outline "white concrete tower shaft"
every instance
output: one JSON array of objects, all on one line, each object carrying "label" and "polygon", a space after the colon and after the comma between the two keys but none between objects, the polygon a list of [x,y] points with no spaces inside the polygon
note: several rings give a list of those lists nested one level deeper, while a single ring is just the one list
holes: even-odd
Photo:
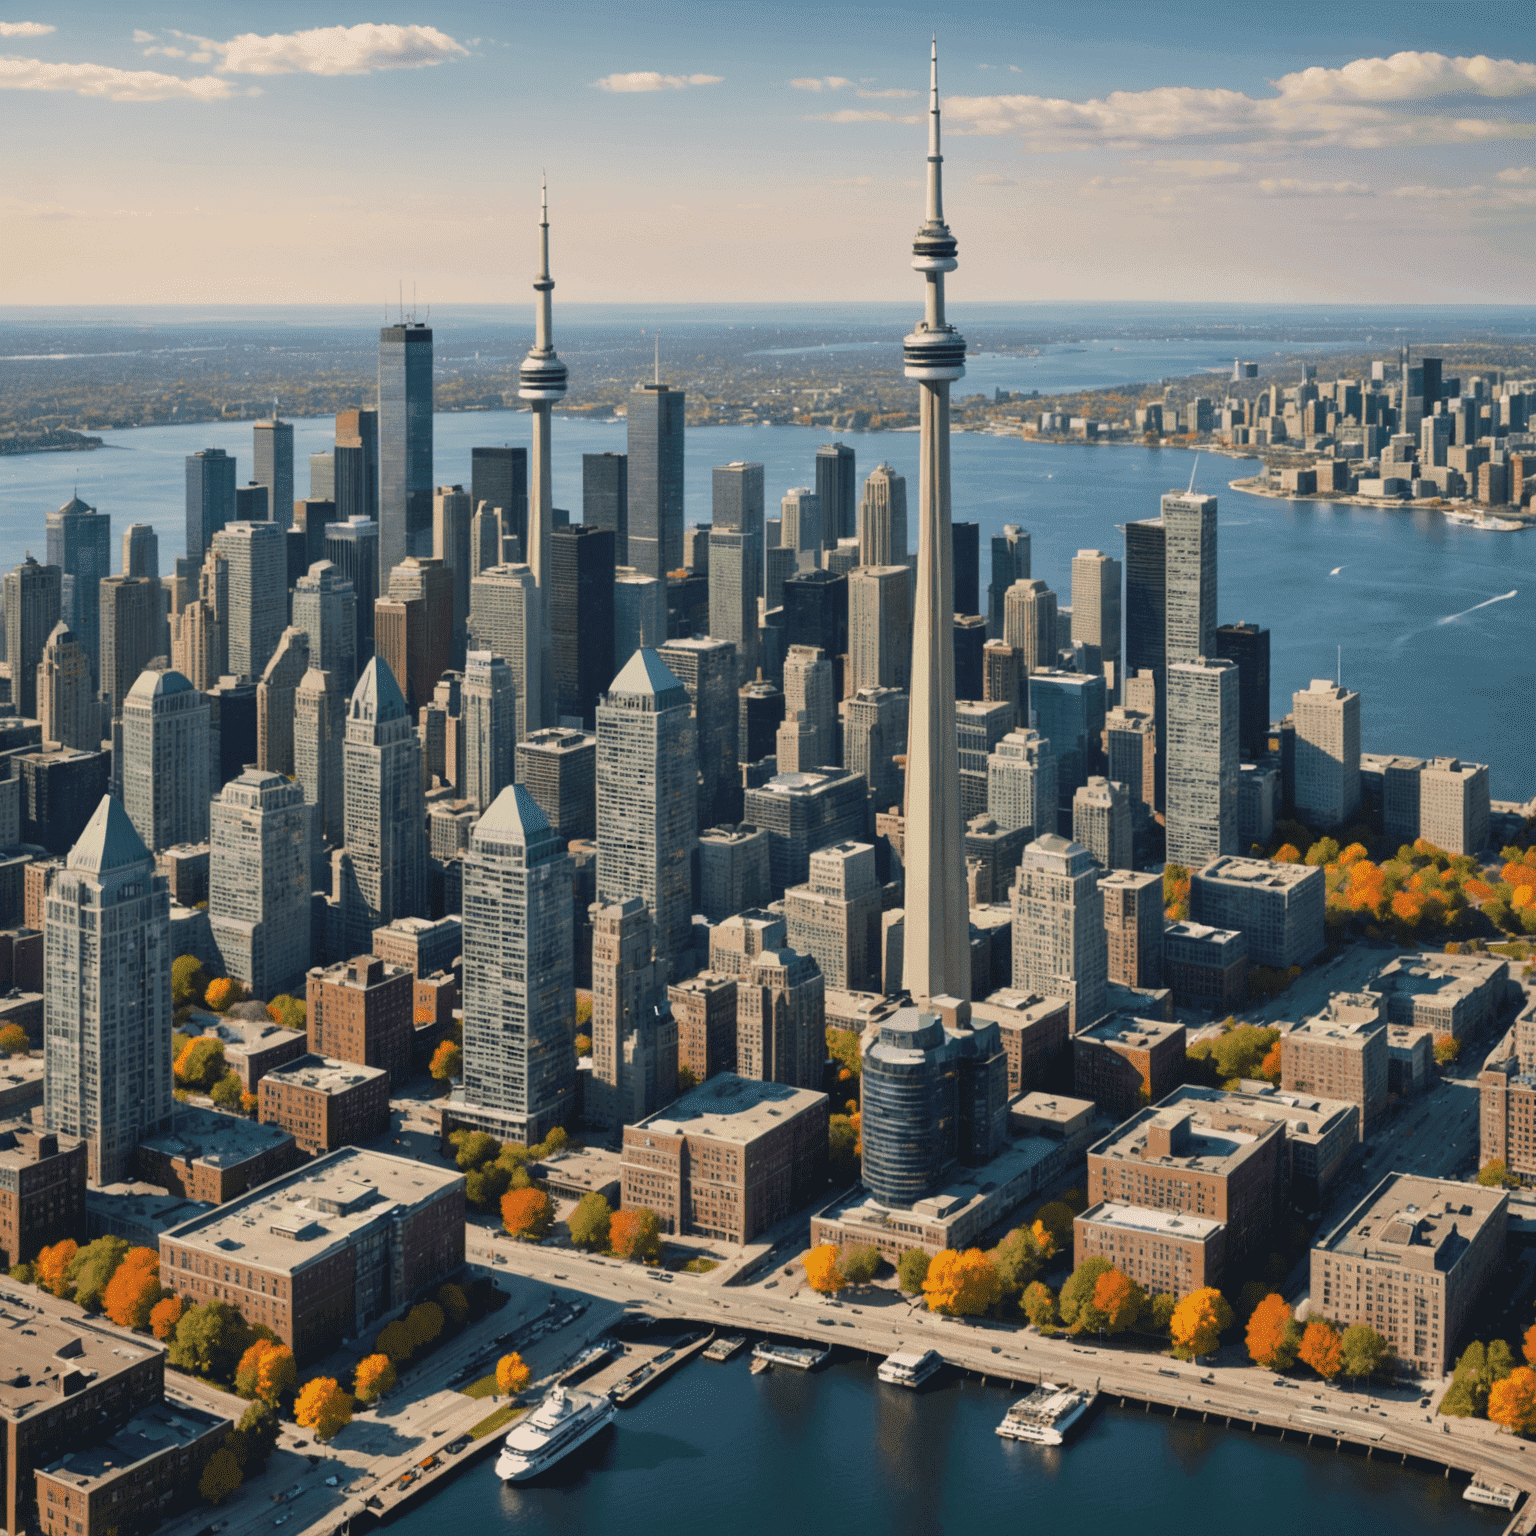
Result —
[{"label": "white concrete tower shaft", "polygon": [[526,559],[539,593],[541,666],[527,669],[530,693],[536,677],[541,697],[525,699],[524,714],[528,729],[555,724],[556,704],[553,675],[552,632],[551,542],[553,529],[551,424],[552,404],[566,395],[568,371],[554,349],[552,334],[552,291],[555,283],[550,275],[547,182],[541,184],[540,267],[533,284],[537,297],[535,313],[535,342],[519,370],[519,396],[531,403],[533,421]]},{"label": "white concrete tower shaft", "polygon": [[943,218],[936,39],[931,60],[926,220],[914,240],[913,266],[926,280],[925,316],[904,342],[905,374],[920,384],[920,452],[917,567],[906,788],[904,984],[919,1006],[946,995],[968,1004],[971,988],[968,911],[964,865],[964,825],[961,819],[955,715],[950,449],[950,384],[964,375],[965,342],[945,318],[944,274],[957,269],[956,243]]}]

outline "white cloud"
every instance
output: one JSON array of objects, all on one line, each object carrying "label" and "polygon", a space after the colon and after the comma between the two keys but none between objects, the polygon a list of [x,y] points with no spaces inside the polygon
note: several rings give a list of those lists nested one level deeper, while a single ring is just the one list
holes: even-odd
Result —
[{"label": "white cloud", "polygon": [[1478,184],[1462,187],[1437,187],[1418,184],[1403,186],[1393,189],[1391,195],[1398,198],[1421,200],[1447,200],[1482,194],[1487,190]]},{"label": "white cloud", "polygon": [[816,120],[842,124],[851,123],[872,122],[914,124],[923,121],[923,115],[901,115],[881,110],[842,109],[836,112],[817,115]]},{"label": "white cloud", "polygon": [[1273,83],[1283,97],[1311,100],[1397,102],[1416,101],[1451,95],[1470,95],[1499,98],[1536,94],[1536,64],[1484,56],[1450,57],[1441,54],[1403,51],[1386,58],[1358,59],[1338,69],[1315,67],[1283,76]]},{"label": "white cloud", "polygon": [[998,172],[983,172],[972,177],[973,184],[984,186],[1013,186],[1017,183],[1012,179]]},{"label": "white cloud", "polygon": [[1407,200],[1437,202],[1455,202],[1470,210],[1494,210],[1536,207],[1536,187],[1524,188],[1508,185],[1490,188],[1478,183],[1459,187],[1444,187],[1415,184],[1393,188],[1392,196]]},{"label": "white cloud", "polygon": [[1230,180],[1243,176],[1244,168],[1240,162],[1223,159],[1180,159],[1174,158],[1132,163],[1147,164],[1155,171],[1202,181]]},{"label": "white cloud", "polygon": [[1373,189],[1366,184],[1354,181],[1315,181],[1290,178],[1264,178],[1254,184],[1261,195],[1268,197],[1294,198],[1303,197],[1370,197],[1375,195]]},{"label": "white cloud", "polygon": [[135,29],[132,36],[132,41],[136,44],[144,44],[156,41],[156,34],[140,29]]},{"label": "white cloud", "polygon": [[246,33],[216,46],[223,55],[222,72],[257,75],[304,73],[328,76],[367,73],[375,70],[426,67],[467,55],[468,50],[448,35],[431,26],[364,23],[348,27],[336,26],[268,36]]},{"label": "white cloud", "polygon": [[1519,183],[1536,182],[1536,167],[1526,166],[1516,168],[1512,167],[1498,172],[1496,179],[1506,183]]},{"label": "white cloud", "polygon": [[103,65],[55,63],[26,59],[0,58],[0,89],[51,91],[70,91],[83,96],[122,102],[148,102],[173,99],[212,101],[225,99],[234,94],[228,83],[210,75],[186,79],[154,71],[129,71]]},{"label": "white cloud", "polygon": [[53,24],[25,21],[23,22],[0,22],[0,37],[40,37],[57,31]]},{"label": "white cloud", "polygon": [[914,90],[902,88],[892,88],[880,90],[861,89],[856,93],[859,97],[869,99],[901,99],[914,97],[919,93]]},{"label": "white cloud", "polygon": [[667,75],[652,71],[637,71],[625,73],[615,73],[593,82],[595,88],[617,93],[654,92],[721,83],[723,77],[704,74],[682,75]]},{"label": "white cloud", "polygon": [[[789,82],[794,89],[815,92],[824,90],[839,90],[854,83],[846,77],[827,76],[829,77],[796,77]],[[871,94],[861,90],[858,94],[864,95]]]}]

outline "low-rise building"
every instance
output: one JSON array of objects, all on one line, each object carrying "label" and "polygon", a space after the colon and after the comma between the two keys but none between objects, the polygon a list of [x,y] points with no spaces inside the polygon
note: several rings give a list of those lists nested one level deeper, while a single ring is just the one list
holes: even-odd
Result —
[{"label": "low-rise building", "polygon": [[402,917],[373,931],[373,953],[389,967],[407,969],[418,979],[449,969],[462,954],[462,919],[457,913],[433,920],[419,917]]},{"label": "low-rise building", "polygon": [[0,1122],[0,1247],[7,1265],[32,1262],[41,1247],[79,1236],[84,1227],[87,1171],[87,1149],[84,1141],[37,1129],[28,1118]]},{"label": "low-rise building", "polygon": [[1536,1179],[1536,1077],[1531,1064],[1515,1054],[1511,1037],[1507,1037],[1491,1053],[1478,1077],[1480,1104],[1480,1167],[1494,1161],[1505,1163],[1508,1172],[1524,1180]]},{"label": "low-rise building", "polygon": [[1089,1257],[1103,1257],[1150,1294],[1166,1293],[1177,1298],[1216,1282],[1222,1272],[1226,1229],[1221,1221],[1188,1213],[1101,1201],[1074,1219],[1073,1263],[1080,1264]]},{"label": "low-rise building", "polygon": [[260,1019],[218,1015],[195,1009],[189,1022],[201,1034],[220,1039],[227,1068],[238,1074],[243,1092],[256,1093],[261,1079],[266,1073],[307,1053],[307,1039],[304,1031],[286,1029],[265,1016]]},{"label": "low-rise building", "polygon": [[1072,1145],[1082,1152],[1092,1139],[1097,1113],[1093,1101],[1060,1094],[1030,1092],[1017,1096],[1009,1105],[1009,1131],[1013,1137],[1036,1137]]},{"label": "low-rise building", "polygon": [[1494,1022],[1503,1009],[1509,985],[1509,962],[1501,956],[1483,953],[1451,954],[1428,951],[1414,955],[1394,957],[1375,974],[1368,986],[1384,998],[1387,1019],[1393,1024],[1414,1025],[1461,1039]]},{"label": "low-rise building", "polygon": [[664,1232],[697,1234],[743,1245],[805,1204],[826,1181],[829,1104],[826,1094],[764,1080],[751,1080],[723,1072],[685,1094],[663,1110],[623,1129],[622,1206],[648,1206],[659,1214]]},{"label": "low-rise building", "polygon": [[44,1101],[46,1063],[42,1052],[32,1053],[0,1059],[0,1115],[13,1116],[22,1114]]},{"label": "low-rise building", "polygon": [[998,1025],[1008,1065],[1007,1091],[1010,1098],[1054,1086],[1057,1079],[1066,1079],[1069,1047],[1070,1003],[1066,999],[1004,989],[971,1006],[972,1019]]},{"label": "low-rise building", "polygon": [[1313,1309],[1344,1327],[1363,1322],[1380,1334],[1395,1351],[1397,1369],[1434,1380],[1448,1371],[1481,1293],[1503,1260],[1509,1207],[1508,1191],[1400,1173],[1389,1174],[1341,1223],[1316,1243],[1311,1251],[1310,1294]]},{"label": "low-rise building", "polygon": [[258,1124],[245,1118],[189,1105],[178,1105],[173,1129],[140,1142],[136,1154],[136,1178],[180,1196],[219,1205],[290,1171],[300,1160],[294,1136],[277,1127]]},{"label": "low-rise building", "polygon": [[1119,1121],[1135,1113],[1138,1108],[1159,1101],[1178,1084],[1183,1075],[1187,1033],[1183,1025],[1162,1020],[1114,1016],[1072,1037],[1075,1096],[1093,1100],[1102,1112]]},{"label": "low-rise building", "polygon": [[1386,1107],[1388,1087],[1388,1043],[1380,996],[1374,993],[1334,993],[1325,1009],[1281,1036],[1281,1088],[1288,1093],[1313,1094],[1354,1103],[1360,1107],[1360,1135],[1363,1140]]},{"label": "low-rise building", "polygon": [[349,1147],[332,1152],[215,1210],[162,1233],[159,1246],[161,1287],[196,1304],[216,1297],[238,1307],[248,1322],[264,1324],[292,1349],[301,1368],[463,1269],[465,1248],[464,1176],[457,1172],[374,1151]]},{"label": "low-rise building", "polygon": [[1170,922],[1163,933],[1163,972],[1177,1005],[1226,1015],[1240,1008],[1246,998],[1248,959],[1246,936],[1239,930],[1215,928],[1191,921]]},{"label": "low-rise building", "polygon": [[123,1182],[87,1188],[85,1202],[87,1237],[91,1240],[108,1235],[120,1236],[132,1247],[148,1247],[158,1252],[160,1233],[215,1208],[210,1203],[190,1200],[143,1182]]},{"label": "low-rise building", "polygon": [[1192,920],[1216,928],[1241,930],[1246,938],[1250,964],[1280,969],[1310,963],[1324,948],[1325,875],[1321,867],[1223,855],[1192,874],[1189,907]]},{"label": "low-rise building", "polygon": [[262,1124],[276,1126],[292,1134],[301,1152],[312,1155],[366,1142],[388,1131],[390,1124],[389,1077],[384,1070],[307,1054],[264,1075],[259,1084],[259,1117]]},{"label": "low-rise building", "polygon": [[1388,1024],[1388,1093],[1402,1099],[1426,1090],[1434,1079],[1433,1030],[1410,1025]]},{"label": "low-rise building", "polygon": [[530,1171],[534,1178],[543,1182],[553,1198],[579,1201],[589,1194],[600,1194],[615,1209],[619,1209],[622,1193],[622,1157],[610,1147],[568,1147],[533,1165]]}]

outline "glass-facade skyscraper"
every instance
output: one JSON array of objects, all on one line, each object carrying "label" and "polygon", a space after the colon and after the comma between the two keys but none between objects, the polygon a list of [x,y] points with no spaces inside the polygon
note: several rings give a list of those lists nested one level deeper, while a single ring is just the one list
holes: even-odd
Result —
[{"label": "glass-facade skyscraper", "polygon": [[685,392],[663,383],[643,384],[630,394],[628,406],[628,565],[659,580],[683,565],[683,497]]},{"label": "glass-facade skyscraper", "polygon": [[186,555],[194,570],[201,565],[214,533],[235,517],[237,460],[222,449],[210,448],[188,455],[186,459]]},{"label": "glass-facade skyscraper", "polygon": [[379,501],[379,591],[388,591],[389,573],[409,555],[431,556],[433,471],[433,331],[425,325],[414,321],[381,328],[378,371]]}]

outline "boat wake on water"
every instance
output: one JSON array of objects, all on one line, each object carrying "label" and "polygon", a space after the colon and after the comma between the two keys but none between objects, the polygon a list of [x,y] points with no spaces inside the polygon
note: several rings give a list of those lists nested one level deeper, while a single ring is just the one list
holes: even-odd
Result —
[{"label": "boat wake on water", "polygon": [[1515,598],[1518,594],[1518,589],[1512,589],[1510,592],[1493,597],[1474,605],[1468,609],[1458,613],[1440,618],[1436,623],[1443,625],[1454,622],[1478,610],[1497,603]]}]

